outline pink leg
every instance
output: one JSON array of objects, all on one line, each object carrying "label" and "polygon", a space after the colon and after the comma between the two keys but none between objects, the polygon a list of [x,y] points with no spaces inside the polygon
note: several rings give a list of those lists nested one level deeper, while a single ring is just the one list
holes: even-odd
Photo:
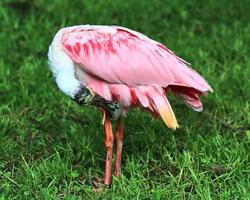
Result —
[{"label": "pink leg", "polygon": [[107,186],[111,185],[112,167],[112,162],[113,144],[113,138],[112,125],[110,120],[108,116],[106,114],[104,121],[105,119],[104,123],[105,127],[106,137],[105,143],[107,151],[106,160],[105,177],[104,182]]},{"label": "pink leg", "polygon": [[115,174],[118,178],[120,176],[121,170],[121,159],[122,153],[123,139],[124,128],[123,123],[121,118],[119,118],[117,122],[117,126],[116,141],[117,145],[116,162],[116,167]]}]

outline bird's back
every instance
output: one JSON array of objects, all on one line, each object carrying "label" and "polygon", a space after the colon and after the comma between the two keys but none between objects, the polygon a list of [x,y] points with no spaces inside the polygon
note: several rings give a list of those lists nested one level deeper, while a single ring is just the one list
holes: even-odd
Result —
[{"label": "bird's back", "polygon": [[201,110],[202,106],[199,97],[207,91],[213,91],[207,83],[198,73],[191,69],[187,62],[177,56],[165,46],[153,40],[142,34],[123,27],[111,26],[96,26],[84,25],[65,28],[60,36],[60,40],[62,49],[83,72],[87,77],[85,75],[85,80],[78,81],[85,81],[97,94],[110,101],[118,101],[122,103],[127,107],[131,105],[136,105],[144,107],[150,110],[151,112],[160,114],[163,119],[169,127],[176,128],[178,125],[171,107],[165,95],[170,90],[181,96],[187,104],[197,110]]}]

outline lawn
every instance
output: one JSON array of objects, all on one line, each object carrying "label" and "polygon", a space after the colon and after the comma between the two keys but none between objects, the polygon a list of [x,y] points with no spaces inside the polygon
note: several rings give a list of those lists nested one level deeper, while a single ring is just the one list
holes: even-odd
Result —
[{"label": "lawn", "polygon": [[[250,45],[250,3],[246,0],[235,1],[211,0],[204,2],[196,0],[189,1],[131,0],[74,1],[58,0],[53,1],[37,0],[1,0],[0,5],[0,153],[0,200],[11,199],[149,199],[157,200],[162,199],[250,199]],[[162,120],[153,120],[149,113],[137,109],[129,111],[126,120],[122,175],[118,181],[114,176],[112,187],[100,193],[93,193],[93,182],[104,175],[105,154],[104,133],[100,114],[94,107],[81,107],[59,91],[48,68],[47,59],[48,46],[59,28],[77,24],[118,24],[142,32],[154,39],[164,43],[178,55],[192,63],[193,68],[203,75],[214,89],[214,93],[202,98],[204,105],[204,111],[200,113],[194,112],[183,104],[178,98],[170,94],[170,100],[181,128],[175,131],[166,128]]]}]

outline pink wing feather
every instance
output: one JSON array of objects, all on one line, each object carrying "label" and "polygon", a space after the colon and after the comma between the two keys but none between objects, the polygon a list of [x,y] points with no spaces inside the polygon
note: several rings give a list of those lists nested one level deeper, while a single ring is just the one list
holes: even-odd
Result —
[{"label": "pink wing feather", "polygon": [[[182,97],[191,107],[196,108],[200,107],[198,94],[200,95],[207,91],[212,91],[212,89],[200,75],[189,67],[187,62],[178,57],[166,47],[158,42],[154,41],[142,34],[122,27],[112,26],[102,26],[83,28],[81,26],[74,29],[66,30],[63,35],[61,40],[63,48],[73,61],[81,66],[81,68],[89,74],[88,83],[93,90],[100,95],[109,100],[121,100],[127,107],[131,104],[140,105],[149,109],[153,112],[159,113],[167,125],[172,128],[178,127],[174,114],[165,94],[167,88],[173,86],[172,90]],[[189,95],[183,88],[189,88],[194,91]],[[181,90],[175,90],[174,86],[181,88]],[[196,103],[192,103],[192,100],[196,100]]]}]

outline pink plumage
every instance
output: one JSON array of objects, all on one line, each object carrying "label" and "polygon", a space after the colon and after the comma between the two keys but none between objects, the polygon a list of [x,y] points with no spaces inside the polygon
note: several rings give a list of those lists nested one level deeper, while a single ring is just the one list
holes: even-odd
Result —
[{"label": "pink plumage", "polygon": [[[189,67],[187,62],[177,56],[165,46],[151,39],[140,33],[122,27],[114,26],[78,26],[65,31],[61,39],[63,49],[71,58],[76,63],[87,73],[88,77],[84,79],[91,89],[98,94],[108,100],[113,101],[113,100],[121,102],[127,107],[132,104],[147,108],[152,112],[156,114],[160,114],[168,126],[172,128],[177,128],[177,124],[170,105],[166,97],[166,93],[168,89],[183,98],[185,102],[196,110],[202,110],[202,105],[198,97],[208,91],[212,91],[212,89],[200,75]],[[166,113],[159,112],[163,108],[168,112],[173,119],[164,117]]]},{"label": "pink plumage", "polygon": [[167,98],[167,94],[171,91],[182,98],[187,105],[198,111],[202,111],[202,104],[199,97],[212,89],[204,79],[196,72],[190,68],[190,64],[177,56],[164,45],[155,41],[140,33],[123,27],[113,26],[99,26],[81,25],[61,29],[56,35],[49,49],[49,62],[59,88],[67,95],[79,103],[90,104],[101,108],[103,112],[106,137],[105,143],[107,150],[105,177],[104,181],[105,185],[111,185],[113,143],[114,139],[112,129],[111,117],[117,121],[116,144],[117,144],[116,165],[115,175],[119,178],[121,171],[121,159],[123,140],[123,130],[122,113],[126,111],[130,106],[139,106],[147,109],[155,116],[160,115],[168,127],[176,129],[178,124],[170,104]]}]

